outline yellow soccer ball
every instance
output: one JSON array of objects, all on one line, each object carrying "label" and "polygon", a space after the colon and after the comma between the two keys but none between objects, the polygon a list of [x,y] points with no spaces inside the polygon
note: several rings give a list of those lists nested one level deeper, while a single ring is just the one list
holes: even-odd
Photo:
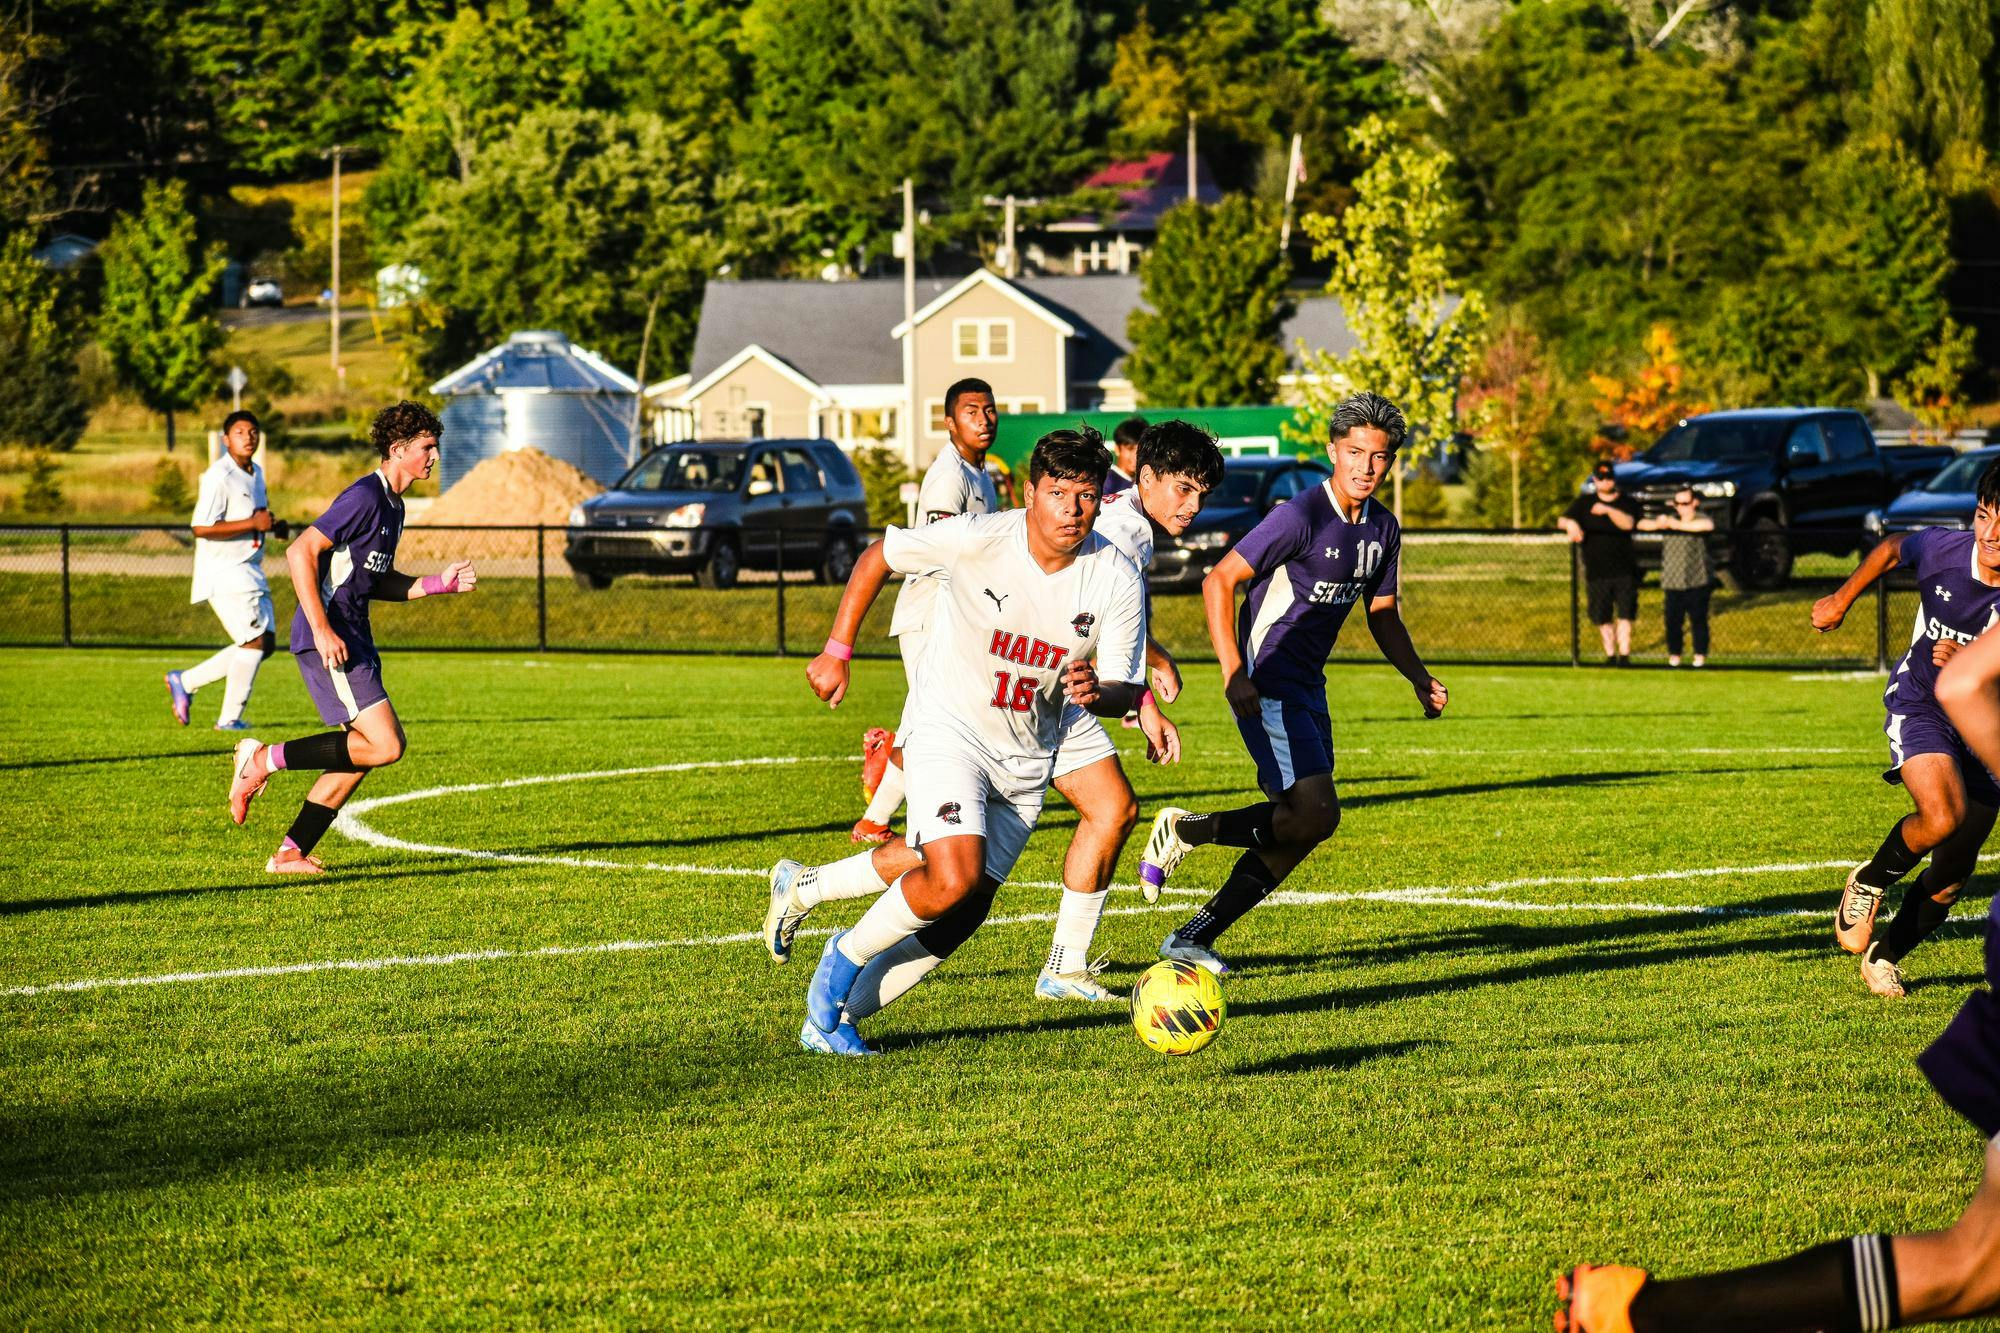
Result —
[{"label": "yellow soccer ball", "polygon": [[1220,1031],[1227,1009],[1217,976],[1191,963],[1164,959],[1150,967],[1140,978],[1131,995],[1131,1019],[1140,1041],[1158,1053],[1175,1056],[1191,1054],[1209,1045]]}]

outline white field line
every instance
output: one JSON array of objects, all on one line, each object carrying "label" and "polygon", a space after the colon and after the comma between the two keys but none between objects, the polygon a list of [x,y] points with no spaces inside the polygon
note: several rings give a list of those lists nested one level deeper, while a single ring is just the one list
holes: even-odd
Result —
[{"label": "white field line", "polygon": [[[1349,902],[1453,906],[1516,912],[1665,913],[1755,917],[1820,915],[1807,909],[1771,910],[1683,904],[1637,903],[1536,903],[1484,896],[1513,889],[1575,885],[1599,886],[1780,873],[1800,873],[1849,868],[1853,862],[1843,860],[1697,868],[1618,875],[1528,877],[1471,886],[1414,886],[1401,889],[1345,892],[1279,891],[1267,901],[1277,906],[1320,906]],[[92,978],[0,989],[0,998],[225,980],[250,979],[328,972],[364,972],[406,967],[648,951],[762,942],[760,931],[659,940],[631,940],[519,950],[497,949],[352,960],[332,960],[112,978]],[[429,788],[353,802],[334,827],[353,839],[384,848],[523,864],[547,864],[626,871],[637,869],[720,877],[765,877],[768,871],[757,868],[597,861],[584,858],[501,853],[411,842],[380,834],[357,817],[376,808],[436,797],[603,778],[690,771],[838,761],[833,757],[786,757],[679,763]],[[1140,915],[1182,910],[1178,903],[1108,908],[1104,915]],[[1036,912],[991,919],[988,926],[1054,922],[1054,912]],[[1018,887],[1061,890],[1061,882],[1014,881]],[[1173,896],[1206,896],[1202,890],[1166,889]],[[801,937],[829,934],[829,929],[800,930]],[[2000,854],[1987,854],[1981,861],[2000,859]]]}]

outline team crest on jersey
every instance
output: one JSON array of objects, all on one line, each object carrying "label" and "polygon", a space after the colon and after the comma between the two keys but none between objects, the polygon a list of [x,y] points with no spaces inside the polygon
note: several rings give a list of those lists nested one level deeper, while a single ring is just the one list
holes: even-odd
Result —
[{"label": "team crest on jersey", "polygon": [[953,801],[944,802],[938,809],[936,816],[944,822],[956,825],[961,823],[961,808],[960,803]]},{"label": "team crest on jersey", "polygon": [[1078,637],[1087,637],[1095,624],[1096,618],[1093,613],[1085,612],[1077,615],[1072,622],[1073,628]]}]

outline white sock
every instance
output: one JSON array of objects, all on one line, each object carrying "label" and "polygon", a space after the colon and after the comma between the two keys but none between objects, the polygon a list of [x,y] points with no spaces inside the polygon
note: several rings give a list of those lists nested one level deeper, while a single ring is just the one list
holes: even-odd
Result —
[{"label": "white sock", "polygon": [[888,886],[873,866],[874,851],[871,849],[828,865],[809,868],[799,874],[792,891],[800,905],[810,908],[825,902],[869,896],[879,893]]},{"label": "white sock", "polygon": [[910,909],[901,887],[903,881],[900,877],[896,884],[880,895],[854,926],[841,937],[838,948],[850,962],[865,964],[897,943],[914,935],[930,923]]},{"label": "white sock", "polygon": [[886,766],[881,780],[863,816],[866,821],[879,825],[887,825],[903,801],[905,790],[904,773],[892,758]]},{"label": "white sock", "polygon": [[1067,888],[1063,890],[1047,965],[1049,971],[1058,975],[1085,970],[1088,966],[1090,945],[1108,898],[1108,892],[1082,893]]},{"label": "white sock", "polygon": [[263,660],[263,655],[260,649],[237,647],[235,658],[229,666],[225,695],[218,723],[232,723],[240,719],[251,694],[256,676]]},{"label": "white sock", "polygon": [[918,939],[910,936],[876,956],[860,972],[846,1002],[846,1015],[850,1021],[858,1021],[879,1012],[911,989],[943,961],[929,952]]},{"label": "white sock", "polygon": [[234,660],[238,648],[231,644],[199,664],[180,673],[183,687],[190,693],[223,678]]}]

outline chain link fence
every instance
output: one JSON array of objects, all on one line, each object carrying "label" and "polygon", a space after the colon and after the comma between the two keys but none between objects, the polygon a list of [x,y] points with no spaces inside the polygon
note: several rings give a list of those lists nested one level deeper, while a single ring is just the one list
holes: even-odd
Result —
[{"label": "chain link fence", "polygon": [[[820,580],[821,547],[779,537],[763,568],[745,568],[734,588],[706,590],[685,575],[628,576],[599,589],[574,576],[565,558],[567,529],[424,526],[406,529],[396,558],[404,570],[429,573],[455,559],[474,559],[480,578],[477,594],[414,604],[378,603],[373,615],[376,638],[385,647],[470,650],[812,655],[824,640],[842,589]],[[214,645],[221,629],[206,605],[189,603],[194,540],[183,526],[0,525],[0,644],[162,648]],[[1592,663],[1601,658],[1595,629],[1584,616],[1584,587],[1574,548],[1559,533],[1426,530],[1405,532],[1400,593],[1402,613],[1420,653],[1436,663]],[[1893,575],[1860,601],[1841,630],[1822,636],[1811,630],[1811,607],[1851,572],[1854,556],[1801,554],[1785,587],[1763,592],[1718,585],[1711,604],[1711,661],[1717,665],[1879,669],[1904,648],[1918,601],[1907,576]],[[1153,590],[1153,633],[1184,661],[1212,660],[1197,580]],[[1662,596],[1650,573],[1642,583],[1632,653],[1640,661],[1664,659]],[[893,588],[879,598],[856,645],[857,655],[892,657]],[[263,557],[282,632],[295,608],[281,539],[270,539]],[[1368,660],[1378,654],[1359,612],[1343,632],[1335,660]]]}]

